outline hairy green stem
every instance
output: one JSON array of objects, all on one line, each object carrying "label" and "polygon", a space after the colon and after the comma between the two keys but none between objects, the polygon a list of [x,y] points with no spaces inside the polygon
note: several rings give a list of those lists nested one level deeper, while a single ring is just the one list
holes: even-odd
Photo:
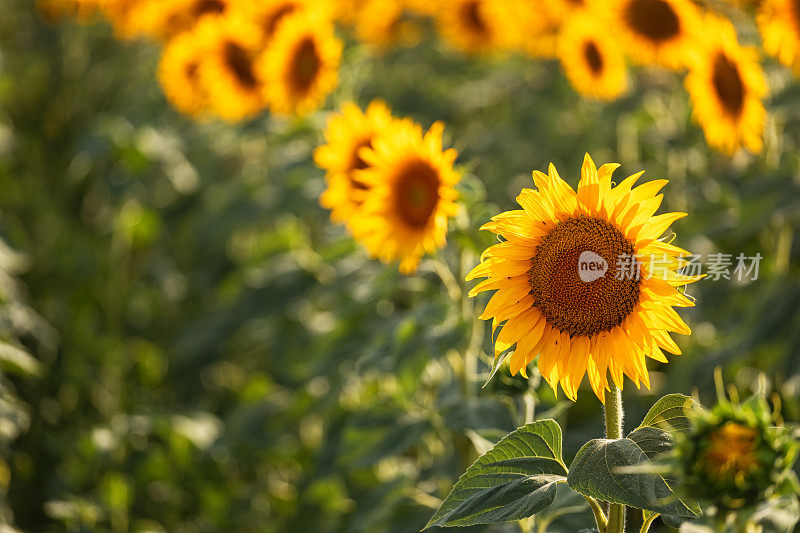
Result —
[{"label": "hairy green stem", "polygon": [[648,533],[651,525],[655,519],[659,516],[658,514],[654,514],[649,517],[650,518],[645,518],[645,515],[643,511],[643,523],[640,529],[640,533]]},{"label": "hairy green stem", "polygon": [[604,512],[599,503],[592,497],[584,496],[584,497],[589,504],[593,513],[600,533],[607,533],[607,520]]},{"label": "hairy green stem", "polygon": [[[622,438],[622,432],[623,412],[621,392],[612,380],[609,380],[610,384],[610,389],[605,396],[605,404],[604,408],[605,414],[606,438],[611,439],[617,439]],[[609,507],[607,533],[624,533],[625,527],[625,512],[626,510],[624,505],[611,503]]]}]

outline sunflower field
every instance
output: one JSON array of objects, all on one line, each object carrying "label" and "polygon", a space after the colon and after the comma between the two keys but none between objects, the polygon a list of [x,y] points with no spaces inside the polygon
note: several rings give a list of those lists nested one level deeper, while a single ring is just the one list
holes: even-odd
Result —
[{"label": "sunflower field", "polygon": [[295,532],[366,533],[436,531],[548,533],[790,533],[800,531],[800,74],[800,2],[793,0],[0,0],[0,532]]}]

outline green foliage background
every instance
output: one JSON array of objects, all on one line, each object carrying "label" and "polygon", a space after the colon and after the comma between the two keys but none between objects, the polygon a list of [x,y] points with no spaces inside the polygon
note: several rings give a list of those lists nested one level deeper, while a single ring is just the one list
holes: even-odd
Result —
[{"label": "green foliage background", "polygon": [[[517,191],[551,160],[574,186],[586,150],[599,162],[622,162],[618,177],[643,169],[650,178],[670,178],[664,209],[689,212],[676,226],[678,244],[696,253],[761,254],[764,258],[757,282],[703,281],[690,289],[699,306],[683,314],[695,331],[669,365],[652,364],[652,391],[624,389],[631,431],[657,396],[669,392],[697,393],[702,401],[714,401],[712,369],[721,364],[726,378],[745,391],[761,385],[781,395],[785,419],[800,421],[800,247],[795,232],[800,216],[800,86],[783,67],[765,65],[772,90],[764,154],[729,158],[711,152],[690,117],[690,107],[678,75],[638,71],[631,95],[608,106],[583,100],[569,87],[557,65],[513,57],[467,60],[432,39],[376,57],[352,41],[346,49],[339,88],[327,109],[353,98],[363,105],[376,96],[425,125],[442,119],[466,173],[460,189],[466,209],[449,236],[451,246],[410,278],[369,259],[316,203],[324,182],[310,155],[321,139],[325,112],[294,122],[263,117],[239,126],[190,122],[166,105],[155,78],[158,48],[144,43],[117,43],[107,25],[45,24],[29,0],[0,0],[0,234],[10,248],[0,248],[0,421],[2,518],[23,531],[225,531],[414,532],[423,527],[453,483],[484,447],[532,417],[553,416],[565,427],[564,458],[568,463],[583,442],[602,435],[602,406],[586,388],[575,405],[558,398],[535,376],[528,382],[503,370],[482,390],[491,360],[482,355],[475,376],[463,361],[471,338],[489,351],[488,331],[464,296],[463,276],[492,238],[476,229],[493,214],[513,207]],[[542,531],[572,532],[591,525],[591,513],[574,500],[576,513],[546,517]],[[448,264],[455,274],[445,285],[438,273]],[[517,524],[470,530],[517,531]]]}]

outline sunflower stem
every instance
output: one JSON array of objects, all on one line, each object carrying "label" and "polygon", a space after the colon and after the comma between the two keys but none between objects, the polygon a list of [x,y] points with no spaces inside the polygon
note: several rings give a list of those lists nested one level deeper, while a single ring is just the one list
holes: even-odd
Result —
[{"label": "sunflower stem", "polygon": [[[621,392],[613,380],[609,380],[610,389],[605,396],[605,404],[604,409],[605,413],[606,439],[618,439],[622,438],[623,410]],[[624,505],[611,503],[609,507],[607,533],[624,533],[625,529],[625,512],[626,510]]]}]

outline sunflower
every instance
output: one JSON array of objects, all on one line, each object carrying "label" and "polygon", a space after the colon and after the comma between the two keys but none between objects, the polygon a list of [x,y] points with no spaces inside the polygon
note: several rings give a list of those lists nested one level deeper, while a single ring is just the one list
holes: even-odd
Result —
[{"label": "sunflower", "polygon": [[204,58],[199,67],[201,83],[207,88],[211,109],[220,117],[229,121],[236,121],[253,116],[261,111],[265,106],[263,95],[264,85],[253,63],[260,52],[263,36],[258,26],[252,22],[235,16],[211,17],[201,20],[196,29],[197,38],[203,45]]},{"label": "sunflower", "polygon": [[643,64],[656,64],[669,68],[676,69],[684,67],[688,55],[694,47],[699,30],[699,14],[697,8],[688,0],[615,0],[614,15],[623,44],[633,60]]},{"label": "sunflower", "polygon": [[409,119],[396,121],[385,133],[374,140],[372,147],[363,148],[358,152],[368,167],[355,173],[355,177],[369,189],[361,206],[359,217],[353,219],[351,225],[354,235],[362,241],[373,256],[387,263],[398,260],[401,273],[413,273],[425,252],[433,252],[445,244],[448,218],[457,213],[455,184],[460,180],[460,174],[452,167],[457,154],[454,149],[442,150],[443,125],[435,122],[424,136],[420,127]]},{"label": "sunflower", "polygon": [[494,0],[447,0],[440,3],[437,15],[437,20],[440,34],[456,48],[467,53],[485,53],[494,50],[498,43],[497,23],[489,18],[496,13],[490,6]]},{"label": "sunflower", "polygon": [[708,473],[718,479],[741,477],[760,464],[756,452],[756,440],[758,436],[756,430],[732,421],[727,421],[719,428],[709,435],[709,446],[704,452],[704,459],[706,463]]},{"label": "sunflower", "polygon": [[138,14],[138,10],[151,0],[99,0],[98,5],[103,13],[113,26],[116,36],[121,39],[129,39],[139,35],[144,31],[141,27],[141,18]]},{"label": "sunflower", "polygon": [[487,249],[467,279],[489,277],[470,291],[470,297],[487,290],[496,290],[480,318],[493,320],[493,329],[505,321],[494,345],[497,356],[516,343],[516,348],[509,360],[512,373],[526,375],[525,367],[539,355],[538,370],[555,391],[559,383],[573,401],[585,373],[598,399],[604,401],[609,373],[621,390],[624,375],[649,387],[645,356],[666,363],[662,349],[680,354],[668,331],[689,334],[690,330],[671,306],[692,306],[693,302],[675,288],[701,278],[680,275],[677,270],[686,264],[686,251],[657,239],[675,221],[686,213],[669,213],[653,216],[664,196],[658,193],[668,180],[656,180],[631,188],[642,173],[634,174],[612,189],[611,178],[617,164],[607,164],[597,169],[587,153],[576,193],[558,174],[552,163],[548,174],[533,171],[533,179],[538,191],[524,188],[516,200],[524,209],[501,213],[482,227],[501,236],[504,241]]},{"label": "sunflower", "polygon": [[338,80],[338,68],[342,50],[342,42],[335,37],[332,21],[326,17],[300,13],[287,17],[278,27],[271,43],[259,60],[257,69],[266,81],[265,94],[272,110],[281,114],[304,114],[316,109],[330,92],[336,87]]},{"label": "sunflower", "polygon": [[556,55],[556,45],[558,29],[558,23],[553,17],[547,3],[539,0],[489,0],[483,5],[487,23],[492,27],[491,31],[499,48],[523,51],[534,58],[550,58]]},{"label": "sunflower", "polygon": [[376,100],[370,103],[364,113],[353,103],[346,103],[340,112],[329,119],[324,134],[327,144],[319,147],[315,150],[314,157],[316,164],[327,171],[326,177],[327,187],[320,198],[320,203],[323,207],[331,210],[331,219],[335,222],[349,222],[362,203],[365,195],[369,192],[367,185],[356,177],[356,172],[368,167],[359,152],[362,147],[372,147],[375,139],[384,134],[393,122],[390,110],[385,103]]},{"label": "sunflower", "polygon": [[707,16],[704,24],[706,37],[705,44],[693,57],[685,83],[694,105],[694,117],[702,126],[709,144],[730,154],[743,145],[753,153],[760,152],[763,146],[762,137],[766,112],[762,100],[767,92],[767,86],[759,63],[756,49],[739,45],[734,27],[729,21],[715,16]]},{"label": "sunflower", "polygon": [[357,8],[357,14],[352,18],[355,25],[355,33],[359,40],[381,51],[395,45],[408,46],[415,44],[420,38],[420,30],[406,0],[362,0]]},{"label": "sunflower", "polygon": [[158,69],[158,76],[164,92],[168,100],[181,112],[194,116],[200,115],[208,109],[209,102],[208,93],[200,77],[199,69],[204,57],[204,49],[195,32],[186,32],[171,39],[163,49]]},{"label": "sunflower", "polygon": [[576,90],[584,95],[604,100],[613,100],[622,94],[627,88],[627,79],[625,57],[619,48],[616,40],[607,38],[597,30],[598,12],[586,10],[565,21],[560,36],[559,54],[562,66],[569,81]]},{"label": "sunflower", "polygon": [[667,460],[681,479],[680,492],[699,501],[705,506],[715,506],[722,509],[752,508],[762,502],[782,486],[796,486],[798,480],[791,469],[797,457],[798,443],[793,437],[791,429],[775,423],[779,418],[764,398],[755,396],[742,403],[732,403],[722,398],[710,411],[696,410],[692,412],[692,425],[686,432],[676,432],[673,452]]},{"label": "sunflower", "polygon": [[796,72],[800,72],[800,4],[792,0],[763,0],[759,8],[757,19],[758,26],[762,37],[764,50],[769,54],[777,58],[783,64],[793,68]]},{"label": "sunflower", "polygon": [[307,10],[332,17],[331,11],[332,7],[327,1],[310,2],[309,0],[262,0],[254,2],[242,2],[242,13],[247,17],[256,22],[262,29],[266,40],[270,40],[281,23],[291,15]]},{"label": "sunflower", "polygon": [[133,24],[141,34],[149,36],[155,39],[165,41],[177,35],[194,27],[204,16],[219,16],[231,12],[237,2],[236,0],[144,0],[136,10],[132,11],[130,16]]}]

